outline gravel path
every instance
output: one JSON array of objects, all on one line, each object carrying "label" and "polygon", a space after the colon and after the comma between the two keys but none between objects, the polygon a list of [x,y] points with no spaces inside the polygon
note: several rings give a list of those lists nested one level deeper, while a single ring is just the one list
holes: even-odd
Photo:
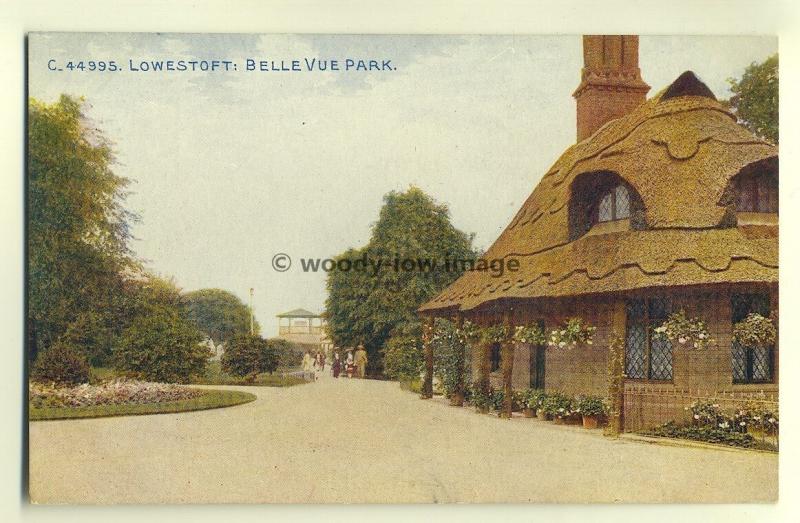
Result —
[{"label": "gravel path", "polygon": [[525,419],[506,420],[450,407],[438,400],[422,401],[414,394],[400,390],[396,383],[328,378],[314,383],[289,388],[233,387],[257,394],[256,402],[229,408],[189,413],[30,423],[30,491],[34,503],[107,503],[422,502],[739,502],[770,501],[777,498],[777,456],[762,453],[674,447],[603,438],[601,432]]}]

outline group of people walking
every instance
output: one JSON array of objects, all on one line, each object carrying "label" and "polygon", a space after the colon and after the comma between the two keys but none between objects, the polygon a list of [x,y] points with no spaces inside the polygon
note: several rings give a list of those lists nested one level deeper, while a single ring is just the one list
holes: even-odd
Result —
[{"label": "group of people walking", "polygon": [[[355,377],[364,379],[368,360],[366,351],[360,343],[355,351],[352,349],[346,349],[346,354],[343,360],[339,350],[335,350],[331,364],[331,373],[334,378],[344,377],[345,376],[349,378]],[[315,382],[325,372],[326,364],[326,356],[324,352],[318,351],[316,356],[312,356],[310,352],[306,351],[303,357],[302,363],[302,367],[304,374],[309,374],[313,373]]]}]

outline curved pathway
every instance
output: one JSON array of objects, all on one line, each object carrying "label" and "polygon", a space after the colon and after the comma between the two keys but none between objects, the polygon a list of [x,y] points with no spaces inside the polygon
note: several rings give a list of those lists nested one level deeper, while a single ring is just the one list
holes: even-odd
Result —
[{"label": "curved pathway", "polygon": [[439,400],[423,401],[413,394],[399,389],[397,383],[331,378],[290,388],[232,387],[257,394],[258,400],[244,405],[202,412],[30,423],[30,493],[34,503],[145,503],[460,502],[722,502],[769,501],[777,498],[777,456],[763,453],[664,446],[604,438],[599,432],[525,419],[504,420],[448,406]]}]

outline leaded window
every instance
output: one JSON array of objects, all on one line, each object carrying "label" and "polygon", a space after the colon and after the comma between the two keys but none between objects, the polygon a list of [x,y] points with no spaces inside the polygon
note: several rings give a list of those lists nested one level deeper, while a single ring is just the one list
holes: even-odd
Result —
[{"label": "leaded window", "polygon": [[[738,383],[764,383],[773,381],[773,347],[759,348],[742,346],[732,341],[731,348],[733,382]],[[734,293],[731,299],[731,311],[732,325],[744,320],[751,313],[757,313],[769,318],[770,312],[770,302],[769,295],[765,293]]]},{"label": "leaded window", "polygon": [[737,210],[741,212],[778,213],[778,185],[777,178],[769,172],[759,172],[749,175],[740,177],[737,182]]},{"label": "leaded window", "polygon": [[626,377],[634,379],[671,380],[673,376],[672,353],[672,344],[668,339],[654,335],[654,329],[662,324],[671,311],[671,304],[667,298],[659,297],[628,300],[626,308],[626,328],[625,361]]},{"label": "leaded window", "polygon": [[628,188],[621,184],[613,187],[603,194],[597,205],[595,220],[597,222],[604,222],[628,218],[630,217],[630,196]]}]

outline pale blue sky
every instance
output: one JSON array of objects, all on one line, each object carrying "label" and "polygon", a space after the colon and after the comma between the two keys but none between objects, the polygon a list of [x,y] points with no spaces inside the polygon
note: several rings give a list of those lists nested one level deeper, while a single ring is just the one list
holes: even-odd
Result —
[{"label": "pale blue sky", "polygon": [[[276,274],[269,264],[274,253],[285,252],[294,257],[328,257],[366,242],[386,192],[415,184],[450,207],[456,227],[476,234],[477,247],[486,248],[497,237],[545,171],[575,138],[575,104],[571,94],[579,82],[582,55],[580,36],[395,36],[76,34],[31,34],[29,49],[29,93],[45,101],[54,101],[61,92],[86,96],[88,115],[115,145],[119,162],[115,171],[133,181],[129,207],[142,216],[132,248],[158,273],[173,276],[186,291],[209,286],[229,289],[246,300],[249,287],[256,288],[256,315],[268,334],[275,334],[275,313],[299,307],[320,311],[325,297],[324,274],[303,274],[296,266],[286,273]],[[726,78],[740,75],[749,63],[762,60],[777,50],[777,39],[766,37],[642,37],[639,45],[642,75],[656,93],[688,68],[695,71],[719,97],[728,97]],[[384,73],[295,73],[165,74],[48,72],[47,60],[90,59],[229,58],[242,63],[246,57],[280,59],[360,57],[391,60],[398,70]]]}]

